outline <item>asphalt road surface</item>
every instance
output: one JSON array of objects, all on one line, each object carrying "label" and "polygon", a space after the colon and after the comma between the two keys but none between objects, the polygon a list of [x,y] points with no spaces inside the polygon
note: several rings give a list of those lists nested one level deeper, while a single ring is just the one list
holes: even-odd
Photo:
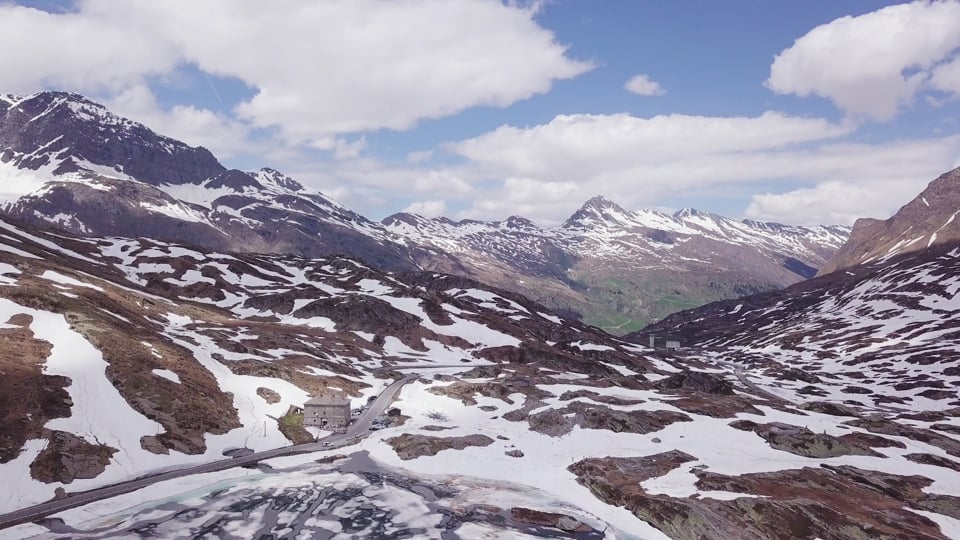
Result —
[{"label": "asphalt road surface", "polygon": [[386,387],[372,404],[353,422],[345,433],[334,434],[316,442],[279,448],[255,453],[240,457],[227,459],[165,472],[86,491],[70,494],[64,498],[50,501],[22,509],[6,514],[0,515],[0,529],[36,521],[57,513],[93,502],[135,491],[160,482],[185,476],[219,471],[254,464],[266,459],[312,452],[350,445],[369,434],[369,429],[373,421],[384,412],[404,385],[416,379],[416,374],[405,376]]}]

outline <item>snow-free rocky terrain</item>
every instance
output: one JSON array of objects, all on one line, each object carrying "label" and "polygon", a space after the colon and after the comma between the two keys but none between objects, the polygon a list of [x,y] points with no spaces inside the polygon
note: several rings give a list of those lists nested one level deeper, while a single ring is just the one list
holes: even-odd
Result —
[{"label": "snow-free rocky terrain", "polygon": [[[875,321],[872,344],[862,348],[830,343],[836,354],[794,354],[820,367],[800,386],[782,366],[753,361],[766,346],[777,364],[788,362],[793,348],[761,345],[752,351],[714,345],[666,358],[551,312],[523,297],[461,278],[432,273],[384,274],[352,259],[229,254],[148,239],[77,238],[0,220],[0,423],[0,475],[8,487],[0,497],[2,512],[170,467],[214,460],[237,448],[266,449],[311,439],[285,415],[322,389],[337,388],[361,405],[412,365],[419,378],[401,389],[391,426],[344,448],[263,462],[260,467],[186,477],[67,511],[42,522],[0,530],[3,538],[154,536],[158,537],[421,538],[960,538],[960,405],[955,395],[957,335],[945,322],[955,311],[958,249],[936,252],[914,276],[927,292],[910,303],[910,336],[895,334],[901,305],[889,300],[881,312],[854,307],[846,316]],[[896,344],[908,351],[927,341],[925,360],[895,357]],[[846,372],[862,372],[864,393],[849,391]],[[880,346],[886,356],[874,362],[869,355]],[[897,385],[926,380],[914,389]]]},{"label": "snow-free rocky terrain", "polygon": [[157,134],[142,125],[120,117],[100,105],[74,93],[44,92],[29,96],[0,95],[0,211],[29,224],[55,227],[80,236],[139,236],[203,246],[214,250],[318,256],[347,255],[380,269],[403,271],[422,269],[460,275],[520,293],[618,335],[626,333],[673,312],[712,301],[780,288],[816,274],[850,232],[846,227],[795,227],[747,221],[741,222],[689,209],[670,215],[650,211],[628,212],[599,197],[588,202],[560,227],[544,229],[518,216],[499,222],[432,220],[400,213],[377,224],[272,169],[249,172],[227,169],[209,152]]}]

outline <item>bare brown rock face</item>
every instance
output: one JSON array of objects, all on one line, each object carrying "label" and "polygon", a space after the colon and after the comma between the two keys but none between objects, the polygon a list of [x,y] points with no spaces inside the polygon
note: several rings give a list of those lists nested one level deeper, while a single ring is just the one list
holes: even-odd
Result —
[{"label": "bare brown rock face", "polygon": [[849,455],[881,456],[871,447],[890,447],[905,448],[903,443],[877,436],[860,433],[852,433],[837,437],[821,433],[815,433],[803,427],[780,423],[758,424],[744,419],[729,424],[734,428],[756,432],[773,448],[806,457],[819,458],[826,458]]},{"label": "bare brown rock face", "polygon": [[957,202],[960,198],[960,167],[944,174],[932,181],[922,193],[903,207],[893,216],[887,220],[861,219],[855,223],[849,239],[821,270],[820,275],[826,274],[889,256],[926,249],[933,245],[948,243],[960,240],[960,221],[957,217],[958,209]]},{"label": "bare brown rock face", "polygon": [[522,507],[513,507],[510,512],[512,519],[518,522],[555,528],[568,532],[587,532],[593,530],[575,518],[564,514],[540,511]]},{"label": "bare brown rock face", "polygon": [[52,347],[50,343],[36,339],[30,328],[33,318],[25,315],[12,317],[5,323],[14,328],[0,328],[0,391],[0,463],[5,463],[17,457],[27,440],[41,437],[44,425],[51,419],[69,416],[72,403],[65,388],[71,383],[67,377],[43,374],[43,365]]},{"label": "bare brown rock face", "polygon": [[95,478],[105,469],[111,458],[118,450],[109,446],[92,444],[72,434],[59,431],[49,432],[49,443],[30,465],[31,477],[46,483],[60,482],[69,483],[76,479],[86,479]]},{"label": "bare brown rock face", "polygon": [[258,396],[264,399],[266,402],[271,404],[280,402],[280,395],[275,391],[271,389],[264,387],[258,387],[256,391]]},{"label": "bare brown rock face", "polygon": [[390,444],[401,459],[408,460],[424,456],[433,456],[444,450],[460,450],[473,446],[485,447],[491,445],[494,440],[482,434],[478,434],[456,437],[439,437],[415,434],[404,434],[385,441]]},{"label": "bare brown rock face", "polygon": [[551,436],[557,437],[567,434],[576,426],[586,429],[597,429],[621,432],[643,434],[658,431],[675,422],[689,422],[693,419],[684,414],[671,411],[620,411],[603,406],[576,401],[560,408],[552,409],[531,415],[527,418],[531,430]]},{"label": "bare brown rock face", "polygon": [[656,384],[658,387],[664,389],[687,389],[708,394],[714,394],[733,395],[733,385],[728,381],[715,375],[703,372],[686,370],[669,376]]},{"label": "bare brown rock face", "polygon": [[917,463],[936,466],[945,468],[960,472],[960,462],[937,456],[931,454],[921,453],[906,454],[904,457],[909,460]]},{"label": "bare brown rock face", "polygon": [[880,418],[850,420],[847,424],[865,429],[873,433],[903,437],[932,445],[942,449],[952,456],[960,457],[960,441],[931,430],[904,425],[899,423]]},{"label": "bare brown rock face", "polygon": [[921,510],[936,508],[951,516],[950,504],[960,509],[958,498],[927,494],[921,490],[932,482],[919,476],[900,476],[848,467],[808,468],[734,476],[728,476],[695,469],[697,489],[744,493],[744,497],[727,500],[694,497],[682,498],[649,494],[640,486],[643,481],[660,476],[696,458],[676,451],[636,458],[597,458],[580,461],[568,467],[582,483],[601,500],[624,507],[672,538],[680,540],[699,540],[710,538],[781,540],[785,538],[847,540],[883,539],[887,540],[946,539],[935,522],[903,507]]}]

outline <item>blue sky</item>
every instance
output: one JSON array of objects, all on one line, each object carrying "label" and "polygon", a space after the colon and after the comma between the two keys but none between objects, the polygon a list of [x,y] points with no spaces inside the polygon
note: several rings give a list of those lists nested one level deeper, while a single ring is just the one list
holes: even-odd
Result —
[{"label": "blue sky", "polygon": [[[859,216],[886,217],[960,159],[960,2],[792,1],[617,1],[555,0],[541,3],[470,0],[332,0],[320,3],[225,0],[134,3],[118,0],[0,4],[0,47],[23,52],[0,58],[1,91],[20,93],[57,88],[84,93],[159,131],[214,151],[226,165],[246,169],[273,166],[375,220],[401,210],[455,218],[501,219],[519,213],[546,225],[560,222],[591,196],[601,194],[628,208],[697,208],[727,215],[793,223],[850,223]],[[639,95],[625,86],[638,75],[645,83]]]}]

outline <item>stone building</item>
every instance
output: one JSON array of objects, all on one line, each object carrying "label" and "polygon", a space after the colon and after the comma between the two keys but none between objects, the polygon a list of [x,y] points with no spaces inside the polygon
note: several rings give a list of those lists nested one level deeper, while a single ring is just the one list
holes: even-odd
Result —
[{"label": "stone building", "polygon": [[350,421],[351,413],[350,401],[338,393],[326,392],[312,398],[306,402],[303,409],[304,413],[303,426],[313,426],[331,430],[345,430]]},{"label": "stone building", "polygon": [[659,336],[650,334],[649,337],[649,347],[654,349],[659,352],[674,352],[680,349],[680,342],[678,338],[671,336]]}]

